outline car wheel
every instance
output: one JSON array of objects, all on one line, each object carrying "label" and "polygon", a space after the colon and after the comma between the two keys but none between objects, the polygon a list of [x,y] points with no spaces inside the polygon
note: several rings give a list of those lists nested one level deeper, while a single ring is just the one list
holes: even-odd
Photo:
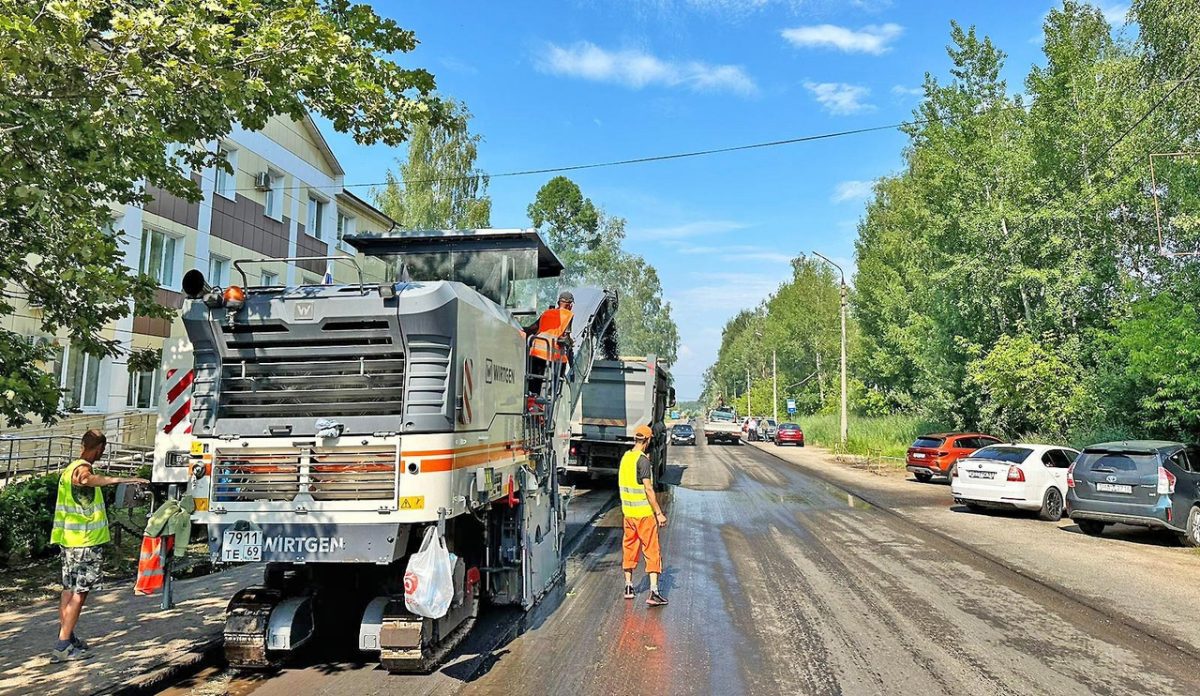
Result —
[{"label": "car wheel", "polygon": [[775,439],[774,444],[777,447],[781,446],[781,442]]},{"label": "car wheel", "polygon": [[925,472],[914,472],[915,479],[922,483],[928,483],[932,478],[932,474]]},{"label": "car wheel", "polygon": [[957,462],[952,463],[944,475],[947,482],[951,482],[954,476],[957,466]]},{"label": "car wheel", "polygon": [[974,502],[965,502],[965,505],[970,512],[975,513],[983,513],[986,509],[984,506]]},{"label": "car wheel", "polygon": [[1100,536],[1106,526],[1106,523],[1095,520],[1090,520],[1084,519],[1076,521],[1079,527],[1082,532],[1090,536]]},{"label": "car wheel", "polygon": [[1039,512],[1039,518],[1045,521],[1049,521],[1053,522],[1061,519],[1063,512],[1063,500],[1061,492],[1055,486],[1051,486],[1045,493],[1042,506]]},{"label": "car wheel", "polygon": [[1194,506],[1189,513],[1187,521],[1186,531],[1179,535],[1183,545],[1190,547],[1200,547],[1200,507]]},{"label": "car wheel", "polygon": [[806,444],[802,441],[801,441],[797,443],[798,448],[799,447],[804,447],[805,445]]}]

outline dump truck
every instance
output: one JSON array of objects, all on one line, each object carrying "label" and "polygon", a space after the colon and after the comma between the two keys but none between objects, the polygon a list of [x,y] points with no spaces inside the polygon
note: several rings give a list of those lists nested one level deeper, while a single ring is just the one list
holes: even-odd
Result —
[{"label": "dump truck", "polygon": [[581,397],[576,404],[571,423],[570,449],[564,470],[568,472],[585,473],[593,476],[616,475],[622,455],[632,447],[635,427],[642,425],[650,426],[654,434],[648,450],[657,482],[662,480],[667,458],[667,436],[664,422],[667,409],[675,404],[674,389],[670,385],[669,371],[652,355],[642,358],[626,358],[596,361],[587,382],[583,384]]},{"label": "dump truck", "polygon": [[717,442],[730,442],[739,446],[742,442],[742,434],[741,425],[737,417],[736,410],[729,406],[719,405],[707,413],[704,425],[705,436],[707,444],[711,445]]},{"label": "dump truck", "polygon": [[[269,668],[309,641],[353,640],[390,672],[426,672],[469,633],[482,603],[532,608],[562,574],[565,501],[558,488],[559,461],[565,456],[570,417],[594,362],[611,340],[617,295],[601,289],[577,289],[571,340],[552,347],[571,356],[571,363],[549,361],[541,374],[532,374],[530,347],[542,338],[522,330],[536,319],[536,282],[559,275],[563,265],[533,230],[458,230],[346,237],[356,249],[387,264],[388,279],[340,285],[250,287],[244,266],[281,259],[243,259],[232,264],[242,283],[224,288],[210,287],[198,270],[185,274],[182,318],[186,336],[165,348],[166,386],[160,412],[153,479],[195,500],[194,523],[204,526],[214,562],[263,564],[262,582],[237,591],[228,604],[224,629],[224,657],[236,668]],[[442,617],[421,617],[406,609],[407,562],[431,526],[453,555],[453,603]],[[351,256],[282,259],[290,262],[359,263]]]}]

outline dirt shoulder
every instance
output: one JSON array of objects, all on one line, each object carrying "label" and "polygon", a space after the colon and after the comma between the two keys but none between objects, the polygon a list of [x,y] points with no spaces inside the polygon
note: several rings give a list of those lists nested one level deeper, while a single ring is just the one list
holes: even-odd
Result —
[{"label": "dirt shoulder", "polygon": [[1120,525],[1109,528],[1101,538],[1086,537],[1069,518],[1056,523],[1041,522],[1034,515],[1016,512],[973,513],[953,503],[947,483],[922,484],[911,479],[906,472],[890,469],[874,474],[837,461],[829,452],[819,448],[780,448],[756,442],[757,447],[809,473],[817,475],[877,505],[893,511],[960,544],[987,555],[1035,581],[1058,587],[1108,612],[1120,614],[1130,622],[1191,651],[1200,651],[1200,625],[1182,618],[1178,608],[1200,604],[1200,586],[1190,581],[1200,572],[1200,554],[1178,546],[1172,535]]}]

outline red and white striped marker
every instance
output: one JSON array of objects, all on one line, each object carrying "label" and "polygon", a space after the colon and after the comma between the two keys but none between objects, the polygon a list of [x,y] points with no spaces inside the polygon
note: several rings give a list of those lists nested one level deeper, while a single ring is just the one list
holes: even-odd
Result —
[{"label": "red and white striped marker", "polygon": [[463,424],[471,424],[473,417],[471,402],[473,396],[473,359],[467,358],[463,364],[464,385],[463,388],[463,408],[459,418]]},{"label": "red and white striped marker", "polygon": [[183,433],[188,434],[192,432],[192,425],[190,421],[192,386],[194,378],[193,370],[187,370],[169,369],[167,373],[166,385],[167,417],[162,432],[171,433],[182,424],[184,425]]}]

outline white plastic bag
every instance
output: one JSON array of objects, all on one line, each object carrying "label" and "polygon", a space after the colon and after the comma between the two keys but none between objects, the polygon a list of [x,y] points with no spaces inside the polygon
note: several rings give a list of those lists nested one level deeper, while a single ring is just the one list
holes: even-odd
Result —
[{"label": "white plastic bag", "polygon": [[453,571],[450,555],[444,541],[439,535],[435,526],[431,526],[427,529],[420,549],[409,558],[406,572],[404,577],[405,605],[409,611],[420,616],[433,619],[441,618],[446,614],[454,596]]}]

